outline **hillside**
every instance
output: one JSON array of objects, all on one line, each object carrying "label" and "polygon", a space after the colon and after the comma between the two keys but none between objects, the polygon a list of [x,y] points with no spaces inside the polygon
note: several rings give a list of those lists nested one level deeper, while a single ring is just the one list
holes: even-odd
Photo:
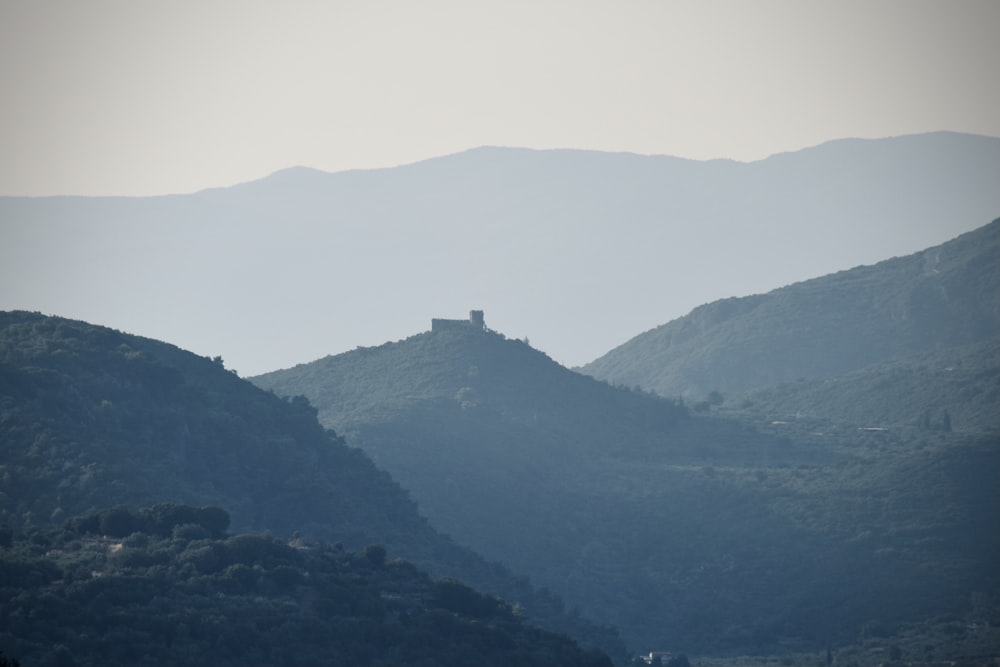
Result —
[{"label": "hillside", "polygon": [[985,226],[919,253],[856,268],[752,296],[726,299],[698,307],[686,316],[643,333],[581,368],[581,372],[615,383],[641,386],[661,395],[699,400],[713,390],[726,395],[805,378],[824,378],[842,375],[871,365],[995,338],[1000,330],[1000,219]]},{"label": "hillside", "polygon": [[750,391],[714,408],[715,413],[761,421],[807,422],[812,426],[821,421],[825,430],[836,425],[843,428],[886,428],[916,431],[947,430],[970,432],[1000,433],[1000,336],[979,342],[910,356],[869,366],[843,375],[827,378],[806,378]]},{"label": "hillside", "polygon": [[696,652],[784,650],[852,639],[867,622],[887,626],[940,613],[964,613],[971,590],[1000,591],[992,562],[1000,549],[991,527],[1000,497],[992,481],[1000,458],[994,441],[928,431],[921,439],[903,441],[896,432],[798,440],[711,415],[696,415],[678,403],[574,374],[524,342],[472,327],[419,334],[398,342],[360,349],[252,379],[279,394],[304,394],[318,408],[321,422],[342,432],[408,489],[433,525],[555,591],[593,617],[617,626],[634,649],[659,647]]},{"label": "hillside", "polygon": [[1,308],[37,310],[103,324],[173,343],[206,356],[222,355],[240,374],[253,375],[419,331],[429,313],[456,313],[477,303],[489,311],[494,325],[513,336],[524,337],[564,365],[583,365],[633,336],[723,297],[746,295],[937,245],[996,217],[1000,208],[1000,138],[942,132],[873,140],[845,139],[748,163],[584,151],[485,147],[395,168],[335,173],[296,168],[233,187],[162,197],[0,197],[4,234],[0,249]]},{"label": "hillside", "polygon": [[394,557],[404,557],[437,576],[454,576],[521,606],[531,621],[582,638],[587,645],[599,644],[617,657],[625,651],[614,632],[567,612],[558,596],[534,590],[524,579],[458,545],[429,526],[405,491],[361,452],[318,424],[315,410],[302,397],[284,401],[225,370],[220,359],[205,359],[164,343],[81,322],[22,312],[0,313],[0,520],[18,530],[61,525],[68,517],[119,506],[135,508],[163,502],[218,506],[230,513],[234,531],[268,531],[285,539],[297,530],[310,539],[324,539],[356,550],[378,542]]},{"label": "hillside", "polygon": [[4,533],[0,551],[0,646],[27,665],[101,665],[171,664],[254,665],[277,664],[314,665],[539,665],[612,666],[610,659],[596,651],[582,651],[568,638],[531,627],[515,608],[451,579],[433,580],[402,559],[386,560],[384,548],[372,546],[354,554],[339,545],[309,542],[300,537],[287,542],[259,534],[226,535],[227,514],[220,509],[159,505],[133,513],[121,508],[69,519],[63,529],[27,529],[23,534]]}]

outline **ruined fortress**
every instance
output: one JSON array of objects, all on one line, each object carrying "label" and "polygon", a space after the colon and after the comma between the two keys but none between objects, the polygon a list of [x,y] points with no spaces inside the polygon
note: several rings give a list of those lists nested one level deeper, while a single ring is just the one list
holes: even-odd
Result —
[{"label": "ruined fortress", "polygon": [[448,330],[470,330],[485,331],[484,311],[480,310],[471,310],[468,319],[463,320],[459,319],[445,319],[433,318],[431,321],[431,332],[438,332]]}]

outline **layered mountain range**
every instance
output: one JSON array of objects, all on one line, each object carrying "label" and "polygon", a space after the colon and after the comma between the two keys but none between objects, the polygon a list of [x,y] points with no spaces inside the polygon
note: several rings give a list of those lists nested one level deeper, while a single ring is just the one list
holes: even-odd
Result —
[{"label": "layered mountain range", "polygon": [[[614,378],[617,386],[572,373],[529,345],[471,322],[329,357],[252,379],[281,395],[306,395],[324,424],[337,429],[409,490],[430,521],[463,542],[562,594],[589,615],[619,627],[633,646],[772,647],[788,641],[844,640],[857,632],[862,618],[891,626],[948,608],[959,611],[973,588],[996,589],[999,582],[988,563],[1000,551],[988,524],[996,520],[1000,497],[989,481],[1000,465],[995,406],[1000,378],[995,355],[997,222],[936,249],[796,285],[761,297],[710,304],[672,327],[685,327],[684,349],[673,356],[635,359],[648,374],[696,362],[718,377],[752,375],[742,368],[762,369],[755,385],[708,384],[664,399],[639,387],[632,377]],[[735,399],[728,391],[809,375],[843,381],[810,395],[801,384]],[[864,398],[868,411],[839,411],[865,381],[878,382]],[[827,405],[806,406],[811,395]]]},{"label": "layered mountain range", "polygon": [[487,309],[494,326],[512,336],[524,337],[566,366],[586,364],[633,336],[724,297],[762,293],[779,286],[922,250],[981,226],[1000,212],[1000,139],[944,132],[873,140],[846,139],[749,163],[579,151],[486,147],[389,169],[327,173],[298,167],[234,187],[160,197],[1,197],[0,286],[0,309],[35,310],[93,322],[171,342],[206,356],[221,355],[242,374],[251,375],[417,332],[429,317],[454,315],[474,306]]},{"label": "layered mountain range", "polygon": [[[266,533],[287,540],[295,534],[357,550],[376,543],[393,558],[405,558],[439,577],[446,576],[470,582],[506,600],[531,621],[580,638],[588,646],[600,645],[617,658],[626,652],[615,632],[568,612],[559,596],[535,590],[524,578],[452,541],[429,525],[407,493],[363,453],[317,423],[316,412],[303,397],[283,400],[258,388],[224,368],[221,359],[202,358],[168,344],[77,321],[24,312],[2,312],[0,324],[0,523],[18,533],[59,527],[74,516],[120,508],[126,510],[166,503],[217,507],[231,516],[233,531]],[[16,598],[33,578],[0,578],[5,597]],[[4,565],[16,568],[23,557],[0,549]],[[3,641],[10,652],[25,637]],[[45,572],[62,565],[47,563]]]},{"label": "layered mountain range", "polygon": [[[293,169],[244,186],[164,198],[0,198],[7,243],[0,244],[3,307],[41,308],[122,327],[121,314],[186,346],[197,338],[203,355],[87,322],[21,311],[0,313],[0,589],[0,648],[21,647],[44,662],[68,662],[56,640],[97,657],[113,640],[57,631],[65,619],[86,616],[94,629],[132,610],[128,647],[165,628],[139,607],[142,590],[226,615],[231,601],[253,621],[223,635],[253,639],[260,655],[279,655],[282,637],[313,637],[317,601],[332,604],[346,625],[416,643],[422,631],[450,627],[525,660],[599,664],[650,648],[711,654],[833,649],[845,664],[870,662],[858,652],[904,640],[952,659],[1000,653],[1000,534],[1000,220],[975,229],[999,211],[1000,139],[942,133],[874,141],[841,141],[747,165],[568,151],[479,150],[395,169],[335,174]],[[226,368],[219,353],[262,367],[290,366],[245,380]],[[166,632],[167,643],[223,651],[212,636]],[[644,329],[649,329],[574,372],[538,348],[588,360]],[[166,530],[144,521],[149,513],[189,517]],[[425,657],[443,663],[462,643],[449,639]],[[485,306],[484,320],[427,322]],[[54,620],[43,638],[26,619],[43,612]],[[201,524],[223,512],[237,536]],[[592,651],[530,626],[571,636]]]}]

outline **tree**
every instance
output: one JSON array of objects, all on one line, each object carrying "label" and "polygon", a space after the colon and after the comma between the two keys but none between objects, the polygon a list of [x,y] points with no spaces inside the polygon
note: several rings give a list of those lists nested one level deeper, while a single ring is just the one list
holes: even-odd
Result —
[{"label": "tree", "polygon": [[136,524],[135,519],[126,507],[117,507],[105,511],[101,513],[99,521],[99,529],[101,534],[116,537],[124,537],[134,532]]},{"label": "tree", "polygon": [[443,609],[479,619],[489,618],[504,610],[501,602],[491,596],[480,593],[460,581],[450,578],[443,578],[435,582],[433,592],[435,602]]},{"label": "tree", "polygon": [[381,545],[377,544],[369,544],[364,551],[364,555],[367,560],[373,564],[379,567],[384,565],[387,553],[385,548]]}]

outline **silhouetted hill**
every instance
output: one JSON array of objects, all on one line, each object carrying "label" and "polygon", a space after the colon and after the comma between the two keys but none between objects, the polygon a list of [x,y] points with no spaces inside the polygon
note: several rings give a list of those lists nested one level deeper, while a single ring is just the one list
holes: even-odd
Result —
[{"label": "silhouetted hill", "polygon": [[617,657],[625,651],[614,632],[567,613],[558,597],[532,589],[527,581],[459,546],[429,526],[405,491],[361,452],[318,424],[315,410],[303,397],[282,400],[225,370],[220,359],[205,359],[164,343],[81,322],[23,312],[1,312],[0,325],[0,521],[18,529],[59,524],[71,516],[117,506],[136,507],[164,502],[219,506],[231,513],[234,530],[267,531],[286,538],[294,531],[359,549],[370,543],[384,544],[392,556],[403,556],[438,576],[454,576],[521,606],[530,620],[604,646]]},{"label": "silhouetted hill", "polygon": [[728,394],[805,378],[833,377],[880,363],[996,337],[1000,331],[1000,219],[975,231],[919,253],[853,269],[777,289],[766,294],[721,300],[697,308],[686,316],[643,333],[583,367],[581,372],[616,383],[638,385],[661,394],[699,400],[713,390]]},{"label": "silhouetted hill", "polygon": [[792,439],[711,415],[697,416],[675,402],[574,374],[523,342],[472,327],[419,334],[401,341],[357,350],[252,379],[280,394],[304,394],[317,406],[322,422],[343,432],[410,491],[431,522],[459,540],[550,587],[591,616],[616,625],[636,650],[658,647],[690,651],[767,650],[848,640],[872,620],[892,627],[903,620],[964,611],[972,590],[1000,591],[1000,583],[990,564],[1000,550],[988,527],[997,517],[998,494],[991,480],[1000,462],[997,443],[935,432],[904,441],[900,433],[851,432],[847,437]]}]

